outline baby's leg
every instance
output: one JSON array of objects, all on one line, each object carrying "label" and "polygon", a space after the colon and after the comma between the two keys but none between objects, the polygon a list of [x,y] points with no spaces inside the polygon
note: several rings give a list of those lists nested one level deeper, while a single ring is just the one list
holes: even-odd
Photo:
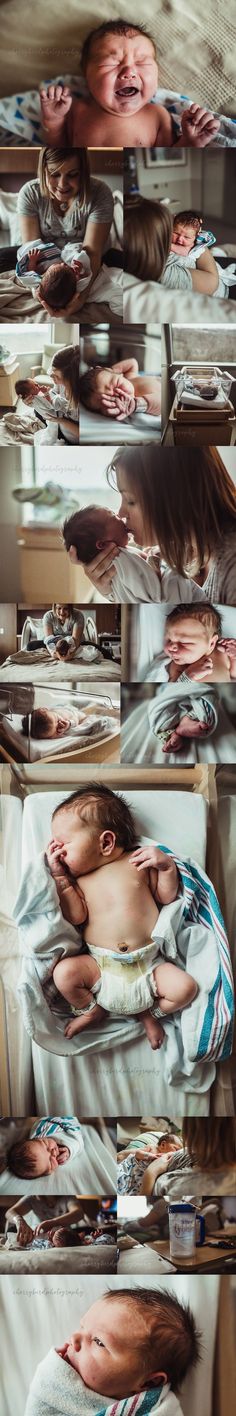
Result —
[{"label": "baby's leg", "polygon": [[140,1019],[143,1023],[149,1041],[153,1050],[158,1050],[161,1046],[164,1040],[165,1034],[161,1023],[148,1009],[147,1011],[139,1015]]},{"label": "baby's leg", "polygon": [[100,971],[96,963],[91,957],[83,956],[70,956],[63,959],[56,964],[53,974],[54,981],[58,990],[74,1008],[85,1011],[66,1025],[65,1030],[65,1036],[70,1037],[100,1020],[104,1013],[104,1009],[99,1005],[95,1003],[91,1009],[90,1005],[94,1002],[92,990],[93,985],[97,982],[100,976]]},{"label": "baby's leg", "polygon": [[161,1011],[166,1014],[181,1010],[191,1004],[198,991],[198,987],[195,980],[184,970],[180,969],[177,965],[168,962],[164,962],[154,968],[152,977],[156,987],[158,1000]]}]

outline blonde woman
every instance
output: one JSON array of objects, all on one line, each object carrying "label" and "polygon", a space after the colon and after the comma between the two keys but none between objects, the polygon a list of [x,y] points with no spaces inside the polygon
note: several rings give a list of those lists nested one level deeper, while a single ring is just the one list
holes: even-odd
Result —
[{"label": "blonde woman", "polygon": [[[78,292],[63,310],[57,310],[57,317],[73,316],[81,308],[100,269],[104,250],[108,240],[113,214],[113,198],[110,189],[106,183],[91,176],[86,148],[77,148],[71,149],[47,147],[40,149],[37,178],[27,181],[20,190],[18,200],[18,214],[20,223],[22,244],[40,238],[44,241],[54,241],[61,250],[67,241],[80,243],[89,255],[92,273],[90,283],[79,297]],[[56,313],[44,301],[44,307],[53,317]]]}]

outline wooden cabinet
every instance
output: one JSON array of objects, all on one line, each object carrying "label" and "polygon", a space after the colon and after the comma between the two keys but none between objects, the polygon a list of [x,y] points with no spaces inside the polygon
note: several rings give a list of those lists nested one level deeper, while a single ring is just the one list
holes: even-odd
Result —
[{"label": "wooden cabinet", "polygon": [[95,597],[92,585],[80,565],[76,566],[72,565],[62,543],[60,530],[52,528],[37,528],[19,527],[17,531],[17,541],[19,554],[20,572],[20,590],[21,600],[27,603],[31,602],[36,606],[41,605],[42,599],[46,602],[70,602],[79,604],[92,603]]},{"label": "wooden cabinet", "polygon": [[0,661],[2,664],[8,655],[16,652],[17,644],[17,609],[16,604],[12,603],[6,604],[0,604]]}]

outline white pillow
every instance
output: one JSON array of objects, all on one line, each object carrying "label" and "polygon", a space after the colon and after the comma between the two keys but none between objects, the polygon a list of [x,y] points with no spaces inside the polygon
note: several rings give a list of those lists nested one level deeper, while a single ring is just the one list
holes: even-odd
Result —
[{"label": "white pillow", "polygon": [[1,189],[0,190],[0,223],[2,227],[9,229],[9,245],[15,245],[21,240],[21,236],[19,218],[17,210],[18,193],[8,193]]}]

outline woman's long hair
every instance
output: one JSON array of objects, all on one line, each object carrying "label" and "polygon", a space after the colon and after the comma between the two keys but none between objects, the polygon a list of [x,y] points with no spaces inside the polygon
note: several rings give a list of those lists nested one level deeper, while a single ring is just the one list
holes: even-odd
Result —
[{"label": "woman's long hair", "polygon": [[62,376],[62,383],[65,382],[66,390],[68,390],[69,396],[74,409],[78,412],[79,400],[79,345],[72,346],[68,345],[54,355],[51,364],[51,374],[56,369]]},{"label": "woman's long hair", "polygon": [[236,530],[236,488],[224,465],[220,455],[215,447],[197,448],[161,448],[151,444],[145,447],[123,448],[117,449],[107,469],[107,481],[117,486],[117,480],[124,472],[131,491],[140,504],[143,520],[145,544],[158,544],[162,556],[169,567],[183,575],[196,547],[199,555],[199,566],[203,565],[206,554],[209,558],[221,548],[226,534]]},{"label": "woman's long hair", "polygon": [[213,1118],[184,1118],[181,1127],[182,1131],[183,1143],[187,1150],[191,1161],[201,1169],[212,1170],[236,1165],[236,1120],[229,1118]]},{"label": "woman's long hair", "polygon": [[170,251],[173,222],[169,209],[164,203],[150,199],[145,198],[140,195],[125,199],[124,212],[124,270],[139,279],[145,281],[159,281],[165,266]]},{"label": "woman's long hair", "polygon": [[60,148],[42,147],[39,152],[38,167],[38,178],[40,186],[40,191],[43,196],[49,196],[53,199],[50,190],[50,175],[54,176],[65,162],[70,158],[77,160],[78,172],[78,188],[77,197],[81,208],[86,207],[89,201],[90,195],[90,169],[88,156],[86,148]]}]

